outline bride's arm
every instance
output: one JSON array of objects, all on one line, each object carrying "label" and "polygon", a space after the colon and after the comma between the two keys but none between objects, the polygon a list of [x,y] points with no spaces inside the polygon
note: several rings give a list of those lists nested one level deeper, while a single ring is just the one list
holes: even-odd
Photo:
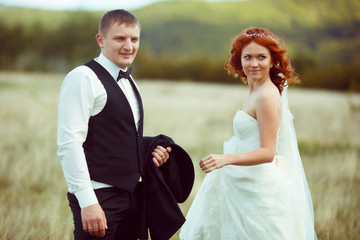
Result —
[{"label": "bride's arm", "polygon": [[265,163],[272,162],[276,151],[277,133],[280,122],[281,114],[281,102],[279,98],[272,94],[267,94],[260,97],[257,101],[255,108],[255,112],[260,134],[260,148],[254,151],[236,154],[211,154],[207,156],[200,161],[200,168],[207,173],[227,165],[236,165],[247,166]]}]

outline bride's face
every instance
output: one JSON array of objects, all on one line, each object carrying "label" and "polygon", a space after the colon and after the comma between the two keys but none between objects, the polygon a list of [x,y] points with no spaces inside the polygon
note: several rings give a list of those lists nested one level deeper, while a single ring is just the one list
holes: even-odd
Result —
[{"label": "bride's face", "polygon": [[260,45],[254,42],[251,42],[243,48],[241,56],[241,63],[244,72],[247,77],[248,81],[263,81],[270,77],[269,74],[270,70],[273,65],[270,52],[267,48]]}]

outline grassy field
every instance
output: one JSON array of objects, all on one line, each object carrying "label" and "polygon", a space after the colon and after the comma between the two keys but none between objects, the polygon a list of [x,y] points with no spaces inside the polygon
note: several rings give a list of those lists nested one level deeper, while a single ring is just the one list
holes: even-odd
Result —
[{"label": "grassy field", "polygon": [[[67,188],[56,153],[56,138],[57,104],[60,84],[65,75],[5,73],[0,74],[0,240],[39,240],[46,239],[63,240],[72,239],[72,218],[66,197]],[[314,203],[316,228],[319,239],[360,239],[360,95],[356,94],[309,90],[290,89],[289,94],[290,106],[295,117],[295,125],[303,161]],[[204,156],[210,153],[222,153],[222,143],[232,135],[232,119],[236,110],[241,106],[247,96],[247,87],[188,83],[190,82],[175,83],[162,81],[139,81],[145,108],[145,135],[167,134],[186,149],[193,159],[196,171],[196,180],[192,194],[186,202],[180,205],[185,214],[205,175],[199,171],[198,162]],[[171,239],[178,239],[177,235]]]}]

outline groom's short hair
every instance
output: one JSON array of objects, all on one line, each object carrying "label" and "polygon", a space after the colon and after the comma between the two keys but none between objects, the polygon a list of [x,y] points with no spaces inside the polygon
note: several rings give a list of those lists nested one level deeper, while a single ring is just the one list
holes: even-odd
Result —
[{"label": "groom's short hair", "polygon": [[138,20],[134,15],[127,11],[122,9],[118,9],[116,10],[108,11],[108,12],[104,14],[100,21],[99,28],[99,33],[103,35],[106,35],[109,29],[113,23],[118,23],[119,25],[123,24],[130,25],[136,25],[140,28],[138,29],[141,30],[140,22]]}]

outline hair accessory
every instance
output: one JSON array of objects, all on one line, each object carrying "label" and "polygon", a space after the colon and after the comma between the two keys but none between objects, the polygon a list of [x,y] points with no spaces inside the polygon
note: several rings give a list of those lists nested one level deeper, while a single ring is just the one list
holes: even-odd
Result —
[{"label": "hair accessory", "polygon": [[248,33],[246,32],[242,34],[247,37],[262,37],[269,38],[276,42],[277,42],[275,38],[272,36],[263,32],[257,33],[259,32]]}]

